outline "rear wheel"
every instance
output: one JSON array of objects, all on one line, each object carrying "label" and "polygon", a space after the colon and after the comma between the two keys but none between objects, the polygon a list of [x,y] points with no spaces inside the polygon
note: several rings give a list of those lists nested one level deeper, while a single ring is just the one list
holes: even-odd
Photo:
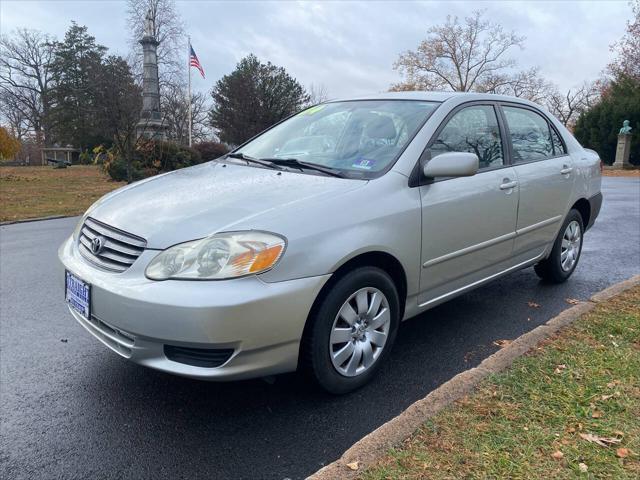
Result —
[{"label": "rear wheel", "polygon": [[554,283],[561,283],[567,280],[571,275],[577,266],[581,254],[583,238],[583,224],[582,217],[577,210],[573,209],[569,213],[556,239],[551,253],[548,258],[542,261],[535,266],[535,270],[539,277],[546,281]]},{"label": "rear wheel", "polygon": [[330,393],[341,394],[358,388],[366,383],[375,375],[386,358],[395,340],[399,319],[399,304],[398,293],[392,280],[383,270],[373,267],[361,267],[349,273],[337,281],[328,293],[311,319],[311,324],[304,340],[304,360],[306,369],[320,386]]}]

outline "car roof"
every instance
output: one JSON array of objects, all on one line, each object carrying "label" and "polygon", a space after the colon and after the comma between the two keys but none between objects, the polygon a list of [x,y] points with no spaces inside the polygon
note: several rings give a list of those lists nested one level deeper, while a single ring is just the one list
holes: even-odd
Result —
[{"label": "car roof", "polygon": [[441,102],[454,98],[460,99],[461,101],[490,100],[496,101],[498,100],[516,102],[524,104],[535,105],[531,102],[522,98],[510,96],[484,93],[464,92],[417,91],[400,91],[398,92],[385,92],[331,100],[332,101],[367,100],[382,100],[386,99],[403,100],[415,100]]}]

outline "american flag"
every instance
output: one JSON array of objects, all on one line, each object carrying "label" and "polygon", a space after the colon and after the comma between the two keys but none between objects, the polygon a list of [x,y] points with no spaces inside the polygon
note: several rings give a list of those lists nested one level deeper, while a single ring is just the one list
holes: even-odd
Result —
[{"label": "american flag", "polygon": [[190,66],[196,67],[199,71],[203,78],[205,78],[205,73],[193,48],[191,45],[189,45],[190,49],[190,55],[189,62]]}]

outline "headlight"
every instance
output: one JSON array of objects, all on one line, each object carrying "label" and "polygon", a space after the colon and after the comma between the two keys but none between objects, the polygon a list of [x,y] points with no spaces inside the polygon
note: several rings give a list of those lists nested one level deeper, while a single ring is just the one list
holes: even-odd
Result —
[{"label": "headlight", "polygon": [[234,278],[263,272],[273,267],[282,255],[286,245],[284,238],[274,234],[257,231],[248,231],[217,234],[203,239],[184,243],[168,248],[155,257],[147,267],[145,273],[148,278],[154,280],[179,279],[208,280],[216,280]]}]

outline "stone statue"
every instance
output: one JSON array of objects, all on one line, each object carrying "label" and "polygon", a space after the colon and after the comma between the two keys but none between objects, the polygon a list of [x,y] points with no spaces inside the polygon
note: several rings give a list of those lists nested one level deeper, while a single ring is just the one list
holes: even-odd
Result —
[{"label": "stone statue", "polygon": [[631,128],[629,124],[630,124],[629,120],[624,120],[623,123],[623,125],[619,132],[619,134],[624,135],[629,135],[631,134],[632,126]]},{"label": "stone statue", "polygon": [[154,35],[154,23],[153,18],[151,14],[151,11],[149,11],[146,16],[145,19],[145,28],[144,32],[145,36],[153,37]]}]

